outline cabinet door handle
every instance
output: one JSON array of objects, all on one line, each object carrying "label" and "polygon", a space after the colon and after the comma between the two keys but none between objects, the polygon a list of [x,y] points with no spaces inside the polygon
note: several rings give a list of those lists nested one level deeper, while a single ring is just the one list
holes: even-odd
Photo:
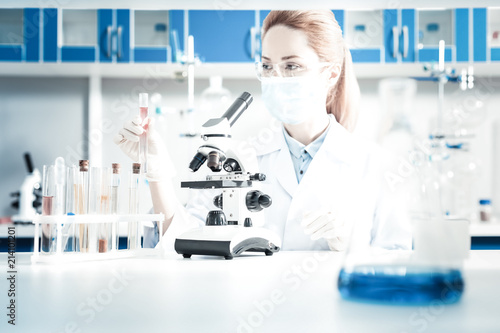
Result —
[{"label": "cabinet door handle", "polygon": [[112,40],[111,41],[112,35],[112,27],[110,26],[108,26],[106,31],[107,35],[107,57],[110,58],[111,56]]},{"label": "cabinet door handle", "polygon": [[122,30],[123,30],[122,26],[118,26],[117,31],[117,58],[121,58],[122,56],[123,51],[122,50]]},{"label": "cabinet door handle", "polygon": [[399,39],[398,28],[399,27],[395,26],[392,28],[393,42],[393,48],[392,52],[393,58],[397,58],[397,55],[399,47]]},{"label": "cabinet door handle", "polygon": [[404,45],[403,50],[403,58],[405,58],[408,56],[409,46],[409,33],[408,26],[403,26],[402,30],[403,34],[403,41]]}]

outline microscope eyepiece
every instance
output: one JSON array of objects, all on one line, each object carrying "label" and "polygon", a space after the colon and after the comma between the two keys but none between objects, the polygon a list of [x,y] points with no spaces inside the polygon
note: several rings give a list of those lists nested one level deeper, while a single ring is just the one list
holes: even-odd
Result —
[{"label": "microscope eyepiece", "polygon": [[247,92],[243,92],[233,103],[226,111],[222,116],[222,118],[227,118],[231,127],[254,100],[251,94]]},{"label": "microscope eyepiece", "polygon": [[194,157],[190,163],[189,165],[189,169],[190,169],[194,172],[196,172],[203,164],[206,160],[207,159],[206,156],[199,152],[194,156]]}]

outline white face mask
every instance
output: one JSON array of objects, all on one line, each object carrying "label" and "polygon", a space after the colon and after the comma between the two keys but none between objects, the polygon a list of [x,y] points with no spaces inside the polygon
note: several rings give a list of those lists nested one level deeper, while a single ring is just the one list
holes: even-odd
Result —
[{"label": "white face mask", "polygon": [[298,77],[291,77],[287,78],[277,77],[263,78],[261,83],[262,91],[262,98],[268,111],[276,118],[284,123],[293,125],[302,123],[319,112],[326,113],[326,108],[327,86],[321,76],[302,76]]}]

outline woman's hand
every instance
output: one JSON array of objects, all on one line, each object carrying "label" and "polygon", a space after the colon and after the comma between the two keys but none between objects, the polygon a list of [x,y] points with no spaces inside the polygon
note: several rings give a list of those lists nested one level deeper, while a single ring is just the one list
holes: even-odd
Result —
[{"label": "woman's hand", "polygon": [[304,214],[301,224],[304,229],[305,234],[310,235],[312,240],[316,240],[323,238],[326,240],[331,250],[338,251],[342,251],[346,249],[347,240],[344,220],[342,219],[336,214],[329,211],[312,211]]},{"label": "woman's hand", "polygon": [[146,177],[149,182],[157,182],[163,180],[170,180],[176,173],[166,148],[159,134],[155,129],[154,120],[150,118],[146,118],[143,122],[140,117],[136,116],[135,118],[125,123],[123,127],[113,139],[114,143],[118,145],[122,151],[134,161],[139,161],[139,147],[140,136],[147,131],[148,137],[147,170]]}]

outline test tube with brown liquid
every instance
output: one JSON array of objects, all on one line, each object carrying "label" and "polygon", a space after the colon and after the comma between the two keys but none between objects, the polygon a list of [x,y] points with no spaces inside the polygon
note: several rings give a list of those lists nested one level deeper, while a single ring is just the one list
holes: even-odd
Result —
[{"label": "test tube with brown liquid", "polygon": [[[111,199],[110,203],[111,209],[111,214],[118,214],[119,206],[119,200],[120,176],[120,169],[121,167],[119,163],[112,163]],[[112,225],[111,248],[113,251],[118,249],[119,240],[118,227],[118,223],[114,222]]]},{"label": "test tube with brown liquid", "polygon": [[[49,215],[53,215],[54,204],[55,188],[55,170],[53,165],[48,166],[44,164],[43,169],[42,194],[42,215],[46,216]],[[55,224],[42,224],[41,227],[42,231],[41,240],[41,251],[47,253],[55,251]]]},{"label": "test tube with brown liquid", "polygon": [[[82,215],[88,213],[89,189],[89,160],[79,160],[79,173],[77,182],[75,188],[75,194],[76,202],[77,214]],[[80,252],[88,252],[88,225],[84,223],[78,224],[79,241],[78,243]]]},{"label": "test tube with brown liquid", "polygon": [[[101,173],[101,180],[100,203],[100,214],[106,215],[110,213],[111,182],[111,168],[102,168]],[[101,223],[98,227],[98,249],[99,253],[108,252],[111,248],[111,223]]]}]

